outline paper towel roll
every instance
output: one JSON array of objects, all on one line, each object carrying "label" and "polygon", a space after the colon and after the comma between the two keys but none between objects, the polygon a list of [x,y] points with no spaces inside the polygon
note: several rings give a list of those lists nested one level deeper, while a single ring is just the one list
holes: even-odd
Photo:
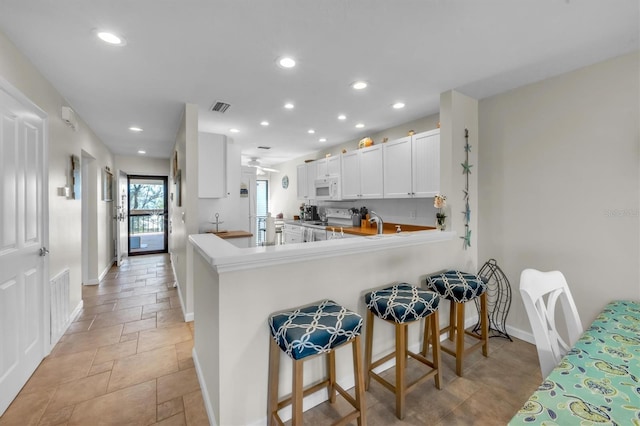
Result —
[{"label": "paper towel roll", "polygon": [[275,242],[275,218],[271,217],[271,213],[267,213],[266,224],[266,243],[269,244],[274,244]]}]

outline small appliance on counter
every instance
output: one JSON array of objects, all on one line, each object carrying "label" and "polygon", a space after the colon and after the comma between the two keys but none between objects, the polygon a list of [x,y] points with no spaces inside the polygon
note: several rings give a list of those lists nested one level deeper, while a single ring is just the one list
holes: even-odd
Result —
[{"label": "small appliance on counter", "polygon": [[318,207],[313,205],[305,205],[302,214],[303,215],[301,219],[304,221],[320,221],[320,218],[318,212]]}]

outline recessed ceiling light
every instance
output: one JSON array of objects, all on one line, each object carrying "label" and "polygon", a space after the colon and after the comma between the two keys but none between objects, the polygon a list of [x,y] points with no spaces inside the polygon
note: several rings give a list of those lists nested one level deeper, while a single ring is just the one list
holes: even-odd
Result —
[{"label": "recessed ceiling light", "polygon": [[293,58],[289,57],[282,57],[278,59],[278,63],[280,67],[285,68],[291,68],[295,67],[296,63],[296,62]]},{"label": "recessed ceiling light", "polygon": [[284,106],[284,108],[288,109],[292,109],[294,108],[294,104],[292,103],[286,103]]},{"label": "recessed ceiling light", "polygon": [[141,154],[146,154],[146,151],[144,150],[138,150],[138,153]]},{"label": "recessed ceiling light", "polygon": [[364,126],[364,124],[363,123],[359,123],[354,126],[357,128],[363,128]]},{"label": "recessed ceiling light", "polygon": [[142,132],[143,130],[142,128],[133,126],[128,128],[130,129],[129,130],[133,132]]},{"label": "recessed ceiling light", "polygon": [[402,102],[397,102],[392,105],[392,107],[395,109],[400,109],[405,107],[405,104]]},{"label": "recessed ceiling light", "polygon": [[233,133],[238,133],[239,131],[239,130],[235,128],[232,128],[228,130]]},{"label": "recessed ceiling light", "polygon": [[315,130],[313,129],[309,129],[308,132],[310,134],[314,134],[315,132]]},{"label": "recessed ceiling light", "polygon": [[337,118],[340,120],[346,120],[347,117],[343,114],[339,115]]},{"label": "recessed ceiling light", "polygon": [[319,142],[325,142],[328,140],[325,138],[321,138],[320,137]]},{"label": "recessed ceiling light", "polygon": [[367,83],[363,81],[357,81],[352,84],[352,88],[356,90],[361,90],[367,87]]},{"label": "recessed ceiling light", "polygon": [[123,46],[126,44],[126,41],[121,37],[114,34],[110,32],[102,31],[96,31],[96,36],[105,42],[112,45]]},{"label": "recessed ceiling light", "polygon": [[262,121],[260,124],[263,126],[269,126],[270,123],[267,121]]}]

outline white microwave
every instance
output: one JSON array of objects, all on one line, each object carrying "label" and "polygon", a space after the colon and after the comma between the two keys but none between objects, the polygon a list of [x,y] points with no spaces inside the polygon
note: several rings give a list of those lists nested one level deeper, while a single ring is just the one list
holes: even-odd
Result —
[{"label": "white microwave", "polygon": [[326,178],[316,179],[314,182],[314,194],[316,200],[341,200],[341,194],[340,181],[339,177],[328,177]]}]

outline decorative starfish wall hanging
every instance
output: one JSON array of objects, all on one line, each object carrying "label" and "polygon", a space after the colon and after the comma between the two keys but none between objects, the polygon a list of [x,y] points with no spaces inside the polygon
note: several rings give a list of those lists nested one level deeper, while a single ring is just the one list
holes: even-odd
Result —
[{"label": "decorative starfish wall hanging", "polygon": [[469,135],[469,131],[465,127],[465,143],[464,147],[465,153],[465,161],[461,165],[463,169],[462,173],[466,176],[465,187],[463,190],[463,199],[465,202],[465,209],[462,213],[464,218],[464,225],[465,229],[464,236],[459,237],[463,240],[463,248],[466,249],[471,246],[471,231],[469,227],[471,212],[469,204],[469,176],[471,173],[472,164],[469,164],[469,153],[471,149],[471,146],[468,141]]}]

